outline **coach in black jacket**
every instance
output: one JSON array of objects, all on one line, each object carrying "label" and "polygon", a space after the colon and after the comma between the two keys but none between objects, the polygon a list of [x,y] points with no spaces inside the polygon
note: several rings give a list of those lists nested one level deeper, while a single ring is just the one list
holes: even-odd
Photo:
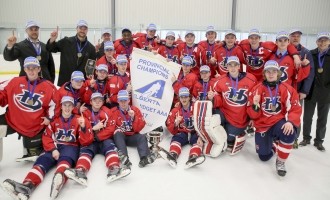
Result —
[{"label": "coach in black jacket", "polygon": [[325,137],[327,121],[327,119],[330,107],[330,53],[329,49],[330,41],[330,34],[327,32],[323,32],[318,34],[316,42],[318,47],[311,51],[314,63],[314,69],[315,75],[311,90],[305,100],[304,108],[303,129],[303,141],[298,145],[305,146],[310,143],[311,138],[311,129],[315,108],[317,105],[317,117],[316,132],[316,136],[314,140],[314,145],[317,149],[321,151],[325,151],[325,148],[323,146],[323,141]]},{"label": "coach in black jacket", "polygon": [[86,21],[80,20],[77,25],[77,32],[76,36],[70,37],[66,37],[62,39],[57,42],[55,42],[58,36],[58,28],[52,32],[50,38],[47,43],[46,47],[48,51],[55,52],[61,52],[59,77],[57,86],[62,86],[66,82],[70,81],[71,75],[73,71],[82,71],[85,75],[85,66],[88,59],[96,60],[96,53],[95,48],[87,39],[88,26]]},{"label": "coach in black jacket", "polygon": [[23,66],[25,58],[32,56],[38,58],[41,68],[40,76],[54,83],[55,77],[55,66],[53,58],[51,53],[47,51],[45,44],[38,40],[39,34],[39,25],[34,21],[28,21],[26,25],[26,31],[28,38],[16,44],[17,39],[14,34],[14,33],[8,38],[6,47],[5,47],[3,52],[3,56],[6,61],[13,61],[17,59],[19,60],[21,69],[20,70],[19,76],[25,76],[26,74]]}]

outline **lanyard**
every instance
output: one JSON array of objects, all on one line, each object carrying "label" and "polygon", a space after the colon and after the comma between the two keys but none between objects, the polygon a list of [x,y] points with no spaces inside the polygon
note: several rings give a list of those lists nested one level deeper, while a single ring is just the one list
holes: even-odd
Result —
[{"label": "lanyard", "polygon": [[231,85],[233,89],[233,96],[236,96],[238,85],[238,77],[235,78],[235,85],[233,81],[234,78],[229,75],[230,77],[229,76],[231,83]]},{"label": "lanyard", "polygon": [[84,45],[83,46],[82,48],[81,45],[81,41],[80,43],[78,39],[76,39],[77,41],[77,49],[78,53],[81,53],[86,46],[88,42],[86,41]]},{"label": "lanyard", "polygon": [[190,47],[189,48],[187,44],[186,46],[185,50],[186,48],[186,53],[190,56],[193,54],[194,46]]},{"label": "lanyard", "polygon": [[183,107],[181,108],[182,112],[182,113],[184,120],[186,120],[190,118],[190,103],[188,106],[188,110],[186,111]]},{"label": "lanyard", "polygon": [[41,51],[41,46],[39,42],[33,43],[32,41],[28,40],[34,49],[38,57],[39,55],[40,57]]},{"label": "lanyard", "polygon": [[[228,48],[226,47],[225,46],[226,54],[226,58],[227,58],[232,55],[232,52],[235,47],[234,45],[228,52]],[[229,55],[228,53],[229,51]]]},{"label": "lanyard", "polygon": [[250,47],[250,53],[253,58],[257,57],[255,56],[257,55],[254,55],[254,52],[258,52],[256,54],[258,54],[260,46],[255,50],[252,49],[251,44]]},{"label": "lanyard", "polygon": [[92,110],[91,109],[92,115],[92,119],[95,126],[100,120],[99,119],[99,112],[95,112]]},{"label": "lanyard", "polygon": [[[328,52],[329,48],[328,48],[327,50],[322,53],[319,52],[318,55],[318,60],[319,68],[323,68],[324,61],[326,56],[324,55]],[[322,55],[323,57],[321,60]]]},{"label": "lanyard", "polygon": [[[212,52],[210,53],[213,54],[213,50],[214,50],[215,43],[214,43],[210,45],[207,41],[208,46],[207,51],[208,51]],[[211,47],[213,48],[210,48]]]},{"label": "lanyard", "polygon": [[33,85],[32,90],[30,90],[30,86],[31,84],[29,79],[28,81],[28,87],[29,95],[29,99],[32,99],[34,93],[35,87],[36,89],[37,80],[34,81]]},{"label": "lanyard", "polygon": [[96,83],[97,81],[96,87],[97,85],[97,91],[102,94],[104,94],[105,90],[105,83],[104,85],[101,81],[100,83],[97,79]]},{"label": "lanyard", "polygon": [[209,82],[204,82],[203,80],[203,96],[201,97],[204,97],[200,100],[206,100],[207,93]]},{"label": "lanyard", "polygon": [[167,47],[166,45],[167,57],[167,58],[172,59],[173,53],[174,48],[172,47]]},{"label": "lanyard", "polygon": [[275,57],[276,62],[277,61],[280,66],[282,61],[288,53],[286,51],[279,59],[277,55]]},{"label": "lanyard", "polygon": [[[61,118],[62,126],[65,132],[65,136],[68,136],[66,137],[70,136],[69,133],[70,128],[72,119],[73,117],[73,115],[71,115],[68,119],[67,123],[62,115]],[[68,126],[65,125],[68,124]]]},{"label": "lanyard", "polygon": [[74,98],[74,105],[76,106],[79,96],[79,90],[77,90],[73,89],[72,85],[70,83],[70,90]]},{"label": "lanyard", "polygon": [[124,111],[120,108],[119,108],[122,118],[125,119],[125,122],[129,123],[127,124],[131,126],[132,124],[132,120],[130,116],[128,116],[128,119],[124,113]]},{"label": "lanyard", "polygon": [[276,106],[277,98],[278,88],[278,84],[276,84],[276,86],[275,95],[273,96],[272,92],[269,86],[267,84],[267,87],[269,92],[270,98],[271,96],[272,106],[276,107],[274,106]]}]

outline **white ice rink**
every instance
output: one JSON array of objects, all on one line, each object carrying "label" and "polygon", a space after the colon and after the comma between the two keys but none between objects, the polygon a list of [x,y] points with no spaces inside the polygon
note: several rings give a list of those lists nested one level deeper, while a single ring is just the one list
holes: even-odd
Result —
[{"label": "white ice rink", "polygon": [[[275,167],[275,157],[267,162],[260,162],[255,151],[254,138],[249,138],[242,152],[235,156],[224,154],[215,159],[209,158],[201,165],[188,170],[184,170],[184,164],[188,158],[189,146],[184,147],[181,155],[178,160],[178,167],[174,170],[161,158],[144,168],[138,168],[139,159],[136,149],[129,148],[130,159],[133,164],[131,175],[107,185],[106,180],[107,170],[104,163],[104,156],[98,155],[93,161],[92,167],[88,175],[88,187],[84,187],[69,180],[60,193],[58,200],[100,200],[107,199],[114,200],[118,199],[129,200],[203,200],[218,200],[222,199],[245,200],[326,200],[330,200],[330,125],[327,132],[324,144],[327,151],[321,153],[312,145],[293,150],[286,163],[287,175],[281,181],[276,174]],[[21,182],[31,167],[33,163],[15,163],[15,158],[22,156],[22,141],[17,141],[17,133],[4,139],[4,154],[3,159],[0,163],[0,182],[8,178]],[[30,200],[40,200],[49,199],[50,190],[54,169],[46,175],[44,180],[31,196]],[[166,136],[159,146],[169,149],[170,137]],[[7,200],[12,199],[0,189],[0,200]],[[0,76],[0,81],[5,80],[13,76]],[[315,137],[315,122],[312,131]],[[0,113],[5,112],[2,107]]]}]

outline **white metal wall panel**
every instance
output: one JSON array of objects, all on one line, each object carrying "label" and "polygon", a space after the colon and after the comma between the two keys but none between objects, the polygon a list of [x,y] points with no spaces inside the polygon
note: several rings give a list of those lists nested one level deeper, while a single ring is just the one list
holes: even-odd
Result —
[{"label": "white metal wall panel", "polygon": [[116,3],[116,23],[117,27],[128,27],[136,30],[140,29],[144,30],[149,23],[152,22],[162,29],[179,29],[183,30],[188,29],[201,30],[205,30],[208,25],[214,25],[218,30],[231,28],[231,11],[232,0],[206,0],[202,1],[198,0],[166,0],[162,1],[150,0],[141,0],[137,1],[127,0],[118,0]]},{"label": "white metal wall panel", "polygon": [[260,28],[262,32],[276,32],[280,30],[287,30],[296,27],[301,28],[304,32],[315,33],[321,30],[330,30],[330,1],[328,0],[254,0],[237,0],[236,29],[242,31],[247,31],[253,27]]},{"label": "white metal wall panel", "polygon": [[99,0],[95,1],[85,0],[58,0],[54,1],[46,0],[0,0],[1,4],[0,9],[0,26],[7,27],[23,27],[28,19],[33,19],[39,22],[42,27],[46,28],[50,28],[58,25],[62,27],[71,28],[75,25],[79,19],[85,19],[91,28],[96,27],[103,27],[110,24],[110,0]]}]

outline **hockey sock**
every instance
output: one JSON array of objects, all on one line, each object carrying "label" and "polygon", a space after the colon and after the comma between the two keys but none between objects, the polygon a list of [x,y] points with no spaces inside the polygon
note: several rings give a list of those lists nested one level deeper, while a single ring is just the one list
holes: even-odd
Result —
[{"label": "hockey sock", "polygon": [[189,155],[190,156],[196,155],[194,156],[200,156],[202,151],[201,147],[200,147],[196,144],[194,144],[190,150]]},{"label": "hockey sock", "polygon": [[88,154],[81,154],[77,162],[76,169],[79,168],[81,168],[85,170],[85,171],[89,171],[91,167],[92,159]]},{"label": "hockey sock", "polygon": [[107,168],[109,168],[111,166],[119,166],[119,160],[118,153],[115,151],[111,151],[107,153],[105,157],[105,163]]},{"label": "hockey sock", "polygon": [[278,147],[277,151],[279,160],[284,161],[287,159],[291,151],[293,146],[293,142],[289,144],[287,143],[285,143],[281,141],[279,141]]},{"label": "hockey sock", "polygon": [[40,184],[43,180],[45,174],[43,170],[39,167],[41,166],[35,165],[28,173],[23,182],[23,184],[27,182],[31,182],[36,186]]},{"label": "hockey sock", "polygon": [[174,152],[178,155],[180,155],[181,151],[181,144],[179,142],[173,141],[172,143],[171,141],[170,148],[170,152]]}]

